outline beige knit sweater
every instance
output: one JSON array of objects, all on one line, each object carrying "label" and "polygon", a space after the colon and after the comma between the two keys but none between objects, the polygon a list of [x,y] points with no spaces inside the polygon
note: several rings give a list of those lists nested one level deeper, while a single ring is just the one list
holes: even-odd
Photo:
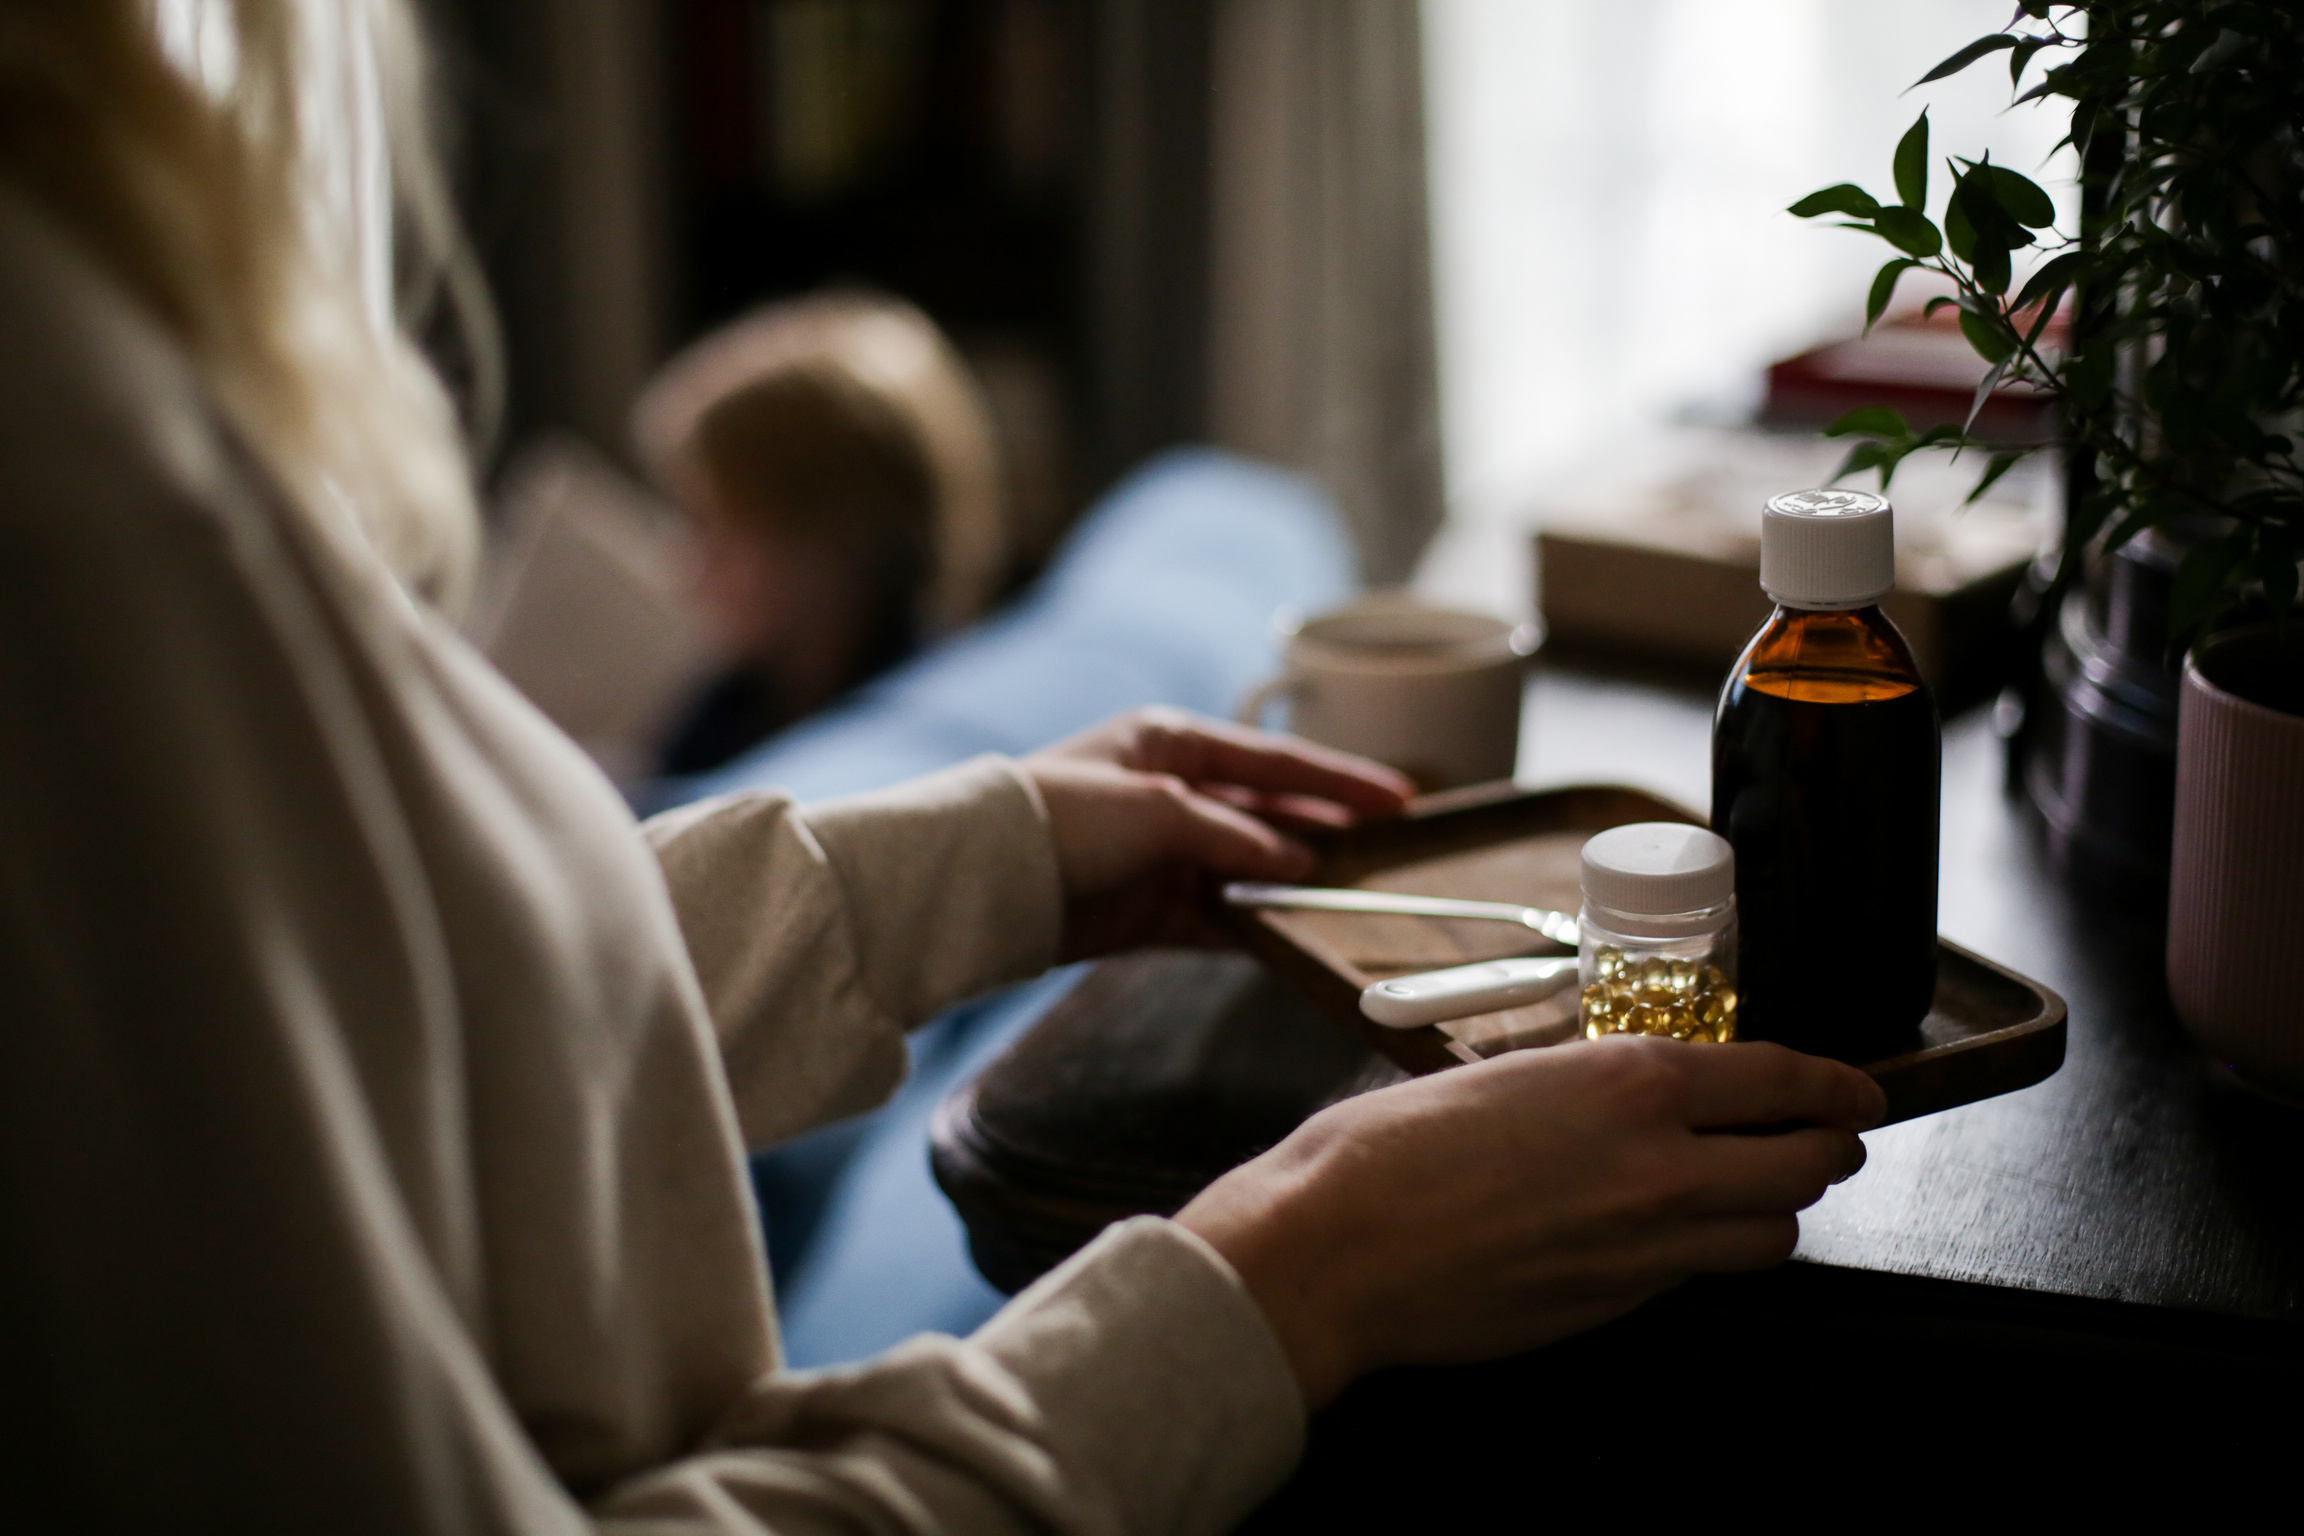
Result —
[{"label": "beige knit sweater", "polygon": [[440,621],[280,503],[219,423],[180,352],[29,205],[0,193],[0,1401],[0,1524],[25,1491],[87,1523],[179,1532],[952,1531],[1198,1532],[1225,1527],[1283,1475],[1301,1440],[1301,1403],[1267,1326],[1220,1258],[1168,1222],[1129,1222],[1013,1303],[973,1339],[919,1338],[864,1367],[782,1372],[742,1152],[879,1101],[902,1072],[901,1032],[947,1003],[1050,963],[1060,898],[1042,807],[1011,765],[987,758],[896,791],[798,810],[774,794],[735,796],[636,827],[609,785]]}]

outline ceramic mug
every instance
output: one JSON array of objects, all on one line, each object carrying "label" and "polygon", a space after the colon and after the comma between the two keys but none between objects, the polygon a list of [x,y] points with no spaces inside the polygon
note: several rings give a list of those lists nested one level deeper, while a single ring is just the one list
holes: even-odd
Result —
[{"label": "ceramic mug", "polygon": [[1241,723],[1261,724],[1273,703],[1286,703],[1289,729],[1305,739],[1375,759],[1405,772],[1425,791],[1510,778],[1517,759],[1524,669],[1538,642],[1537,630],[1484,614],[1435,606],[1401,594],[1375,594],[1281,628],[1283,672],[1248,692],[1237,713]]}]

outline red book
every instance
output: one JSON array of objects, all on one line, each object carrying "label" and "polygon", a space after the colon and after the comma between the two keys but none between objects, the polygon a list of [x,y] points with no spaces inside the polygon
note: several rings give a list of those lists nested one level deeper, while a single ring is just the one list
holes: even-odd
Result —
[{"label": "red book", "polygon": [[[1866,336],[1813,349],[1771,366],[1763,422],[1774,427],[1821,426],[1860,406],[1884,406],[1901,412],[1914,431],[1965,421],[1988,368],[1961,333],[1949,307],[1930,320],[1914,315],[1881,323]],[[2042,391],[2029,383],[2005,383],[1994,390],[1973,426],[1979,436],[2006,441],[2037,441],[2056,435],[2054,409]],[[2061,321],[2052,321],[2042,343],[2052,346],[2062,338]]]}]

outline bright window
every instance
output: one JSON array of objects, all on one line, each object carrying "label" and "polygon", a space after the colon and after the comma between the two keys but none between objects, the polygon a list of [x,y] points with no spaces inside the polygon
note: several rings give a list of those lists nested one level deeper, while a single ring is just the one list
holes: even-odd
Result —
[{"label": "bright window", "polygon": [[1459,522],[1522,523],[1554,478],[1576,472],[1674,419],[1731,417],[1755,403],[1767,362],[1858,327],[1868,279],[1889,253],[1874,239],[1795,220],[1780,210],[1805,192],[1846,179],[1886,193],[1891,149],[1924,103],[1932,113],[1935,204],[1944,194],[1943,156],[1984,150],[2052,185],[2070,172],[2047,164],[2065,125],[2052,106],[2010,110],[2004,54],[1951,80],[1902,94],[1912,81],[1963,43],[2006,24],[2011,0],[1425,0],[1427,83],[1444,428],[1452,514]]}]

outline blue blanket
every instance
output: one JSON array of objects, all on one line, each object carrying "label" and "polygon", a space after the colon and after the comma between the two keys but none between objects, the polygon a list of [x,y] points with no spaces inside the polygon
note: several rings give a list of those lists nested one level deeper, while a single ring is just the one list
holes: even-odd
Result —
[{"label": "blue blanket", "polygon": [[[776,785],[807,801],[886,786],[987,752],[1023,754],[1129,708],[1158,702],[1226,716],[1244,691],[1275,667],[1274,619],[1340,602],[1355,586],[1351,553],[1331,501],[1304,479],[1210,449],[1165,453],[1122,481],[1085,516],[1047,573],[1014,605],[868,684],[840,703],[708,773],[656,784],[637,798],[652,811],[735,790]],[[1048,1009],[1077,979],[1077,966],[951,1010],[913,1035],[911,1080],[889,1106],[753,1158],[788,1360],[802,1367],[862,1358],[920,1331],[969,1332],[1002,1300],[973,1270],[958,1219],[931,1181],[926,1154],[927,1121],[936,1104]]]}]

